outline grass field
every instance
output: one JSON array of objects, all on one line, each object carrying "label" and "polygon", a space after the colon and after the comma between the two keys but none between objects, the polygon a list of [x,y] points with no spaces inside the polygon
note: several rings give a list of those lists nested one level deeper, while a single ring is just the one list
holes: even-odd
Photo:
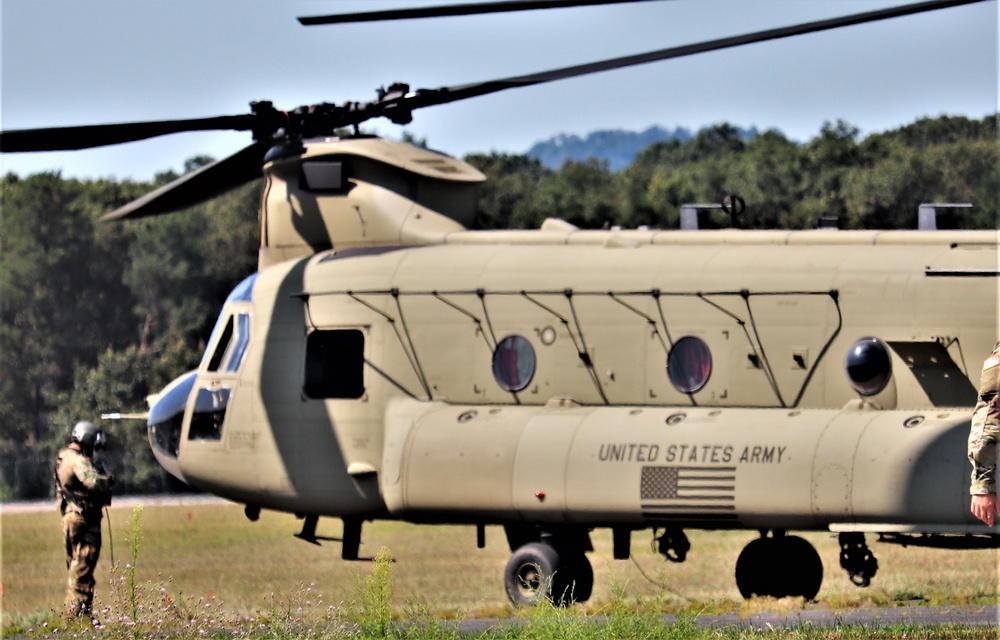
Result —
[{"label": "grass field", "polygon": [[[325,541],[318,547],[292,537],[302,524],[290,515],[264,512],[257,523],[248,522],[239,505],[225,503],[182,506],[148,506],[141,510],[137,563],[129,568],[131,509],[111,509],[112,537],[105,530],[95,609],[111,606],[116,596],[110,581],[133,579],[146,600],[180,602],[246,617],[282,610],[317,616],[357,604],[358,588],[372,572],[372,562],[342,562],[339,542]],[[603,613],[624,607],[633,612],[703,613],[777,611],[806,607],[841,609],[920,603],[961,605],[997,603],[999,553],[995,550],[945,550],[906,548],[869,541],[881,567],[870,588],[856,588],[839,566],[837,538],[829,533],[805,534],[821,554],[826,573],[816,604],[791,599],[742,601],[733,578],[734,563],[742,547],[757,535],[753,532],[688,532],[692,546],[686,563],[669,563],[651,550],[651,532],[637,532],[633,538],[633,561],[612,560],[610,532],[598,531],[593,536],[595,552],[590,555],[595,575],[594,596],[577,610],[582,613]],[[474,527],[431,527],[381,521],[365,526],[361,555],[374,556],[382,546],[392,552],[392,609],[397,618],[429,617],[436,619],[503,617],[514,613],[503,592],[502,573],[509,554],[501,528],[487,528],[487,548],[476,549]],[[4,622],[43,618],[61,606],[65,581],[65,568],[57,514],[53,511],[3,514],[0,577]],[[340,537],[339,520],[320,520],[318,536]],[[112,576],[111,553],[119,569]]]}]

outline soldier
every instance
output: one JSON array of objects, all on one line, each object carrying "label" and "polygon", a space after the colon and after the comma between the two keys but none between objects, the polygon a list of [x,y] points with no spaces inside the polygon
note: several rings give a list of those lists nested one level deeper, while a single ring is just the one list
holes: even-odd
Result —
[{"label": "soldier", "polygon": [[71,443],[59,452],[55,466],[55,481],[65,543],[67,568],[69,572],[64,612],[67,617],[91,615],[95,581],[94,572],[100,553],[102,508],[110,503],[110,489],[114,482],[113,477],[98,471],[93,462],[94,451],[104,447],[104,433],[92,423],[81,421],[74,426],[71,433]]},{"label": "soldier", "polygon": [[978,518],[992,528],[996,516],[1000,516],[1000,502],[998,502],[996,473],[997,463],[997,442],[1000,435],[1000,365],[1000,342],[997,342],[991,355],[984,363],[978,402],[973,412],[968,447],[968,456],[973,466],[971,486],[971,511]]}]

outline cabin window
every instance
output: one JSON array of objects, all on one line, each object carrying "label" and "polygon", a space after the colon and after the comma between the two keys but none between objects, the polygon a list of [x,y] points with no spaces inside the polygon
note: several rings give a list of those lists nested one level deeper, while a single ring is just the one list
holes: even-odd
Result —
[{"label": "cabin window", "polygon": [[514,392],[522,390],[527,387],[534,375],[536,366],[536,356],[533,348],[527,339],[519,335],[511,335],[504,338],[498,343],[493,355],[492,362],[493,374],[497,382],[504,390]]},{"label": "cabin window", "polygon": [[359,399],[365,394],[364,375],[364,335],[361,330],[351,329],[348,330],[317,330],[308,335],[306,349],[306,364],[304,392],[307,397],[315,399]]},{"label": "cabin window", "polygon": [[676,342],[668,354],[667,365],[667,371],[668,377],[675,388],[683,393],[692,394],[703,388],[708,381],[712,371],[712,360],[710,350],[704,340],[695,336],[685,336]]},{"label": "cabin window", "polygon": [[195,404],[188,435],[188,440],[217,441],[221,440],[226,411],[230,395],[230,389],[226,387],[209,389],[198,389]]}]

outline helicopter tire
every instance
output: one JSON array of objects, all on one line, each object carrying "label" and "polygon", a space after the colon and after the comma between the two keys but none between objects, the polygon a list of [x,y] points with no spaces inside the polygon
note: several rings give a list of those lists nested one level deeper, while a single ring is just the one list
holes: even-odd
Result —
[{"label": "helicopter tire", "polygon": [[738,558],[735,571],[737,586],[744,598],[749,600],[753,595],[780,598],[792,596],[813,600],[819,591],[823,576],[822,562],[814,547],[806,540],[797,536],[782,536],[775,538],[763,537],[753,541],[746,546]]},{"label": "helicopter tire", "polygon": [[788,536],[780,541],[780,552],[783,557],[781,561],[785,566],[789,567],[786,584],[788,595],[802,597],[809,601],[814,600],[821,586],[823,578],[823,566],[820,556],[812,545],[803,538],[796,536]]},{"label": "helicopter tire", "polygon": [[594,577],[593,570],[589,560],[584,552],[571,552],[561,551],[560,556],[561,560],[560,565],[553,579],[553,599],[556,604],[563,606],[586,601],[592,596]]},{"label": "helicopter tire", "polygon": [[737,560],[735,571],[735,575],[737,586],[741,594],[745,599],[749,599],[755,595],[760,596],[772,595],[774,588],[775,573],[776,569],[773,559],[776,555],[773,550],[775,542],[773,538],[761,537],[750,542],[741,552]]},{"label": "helicopter tire", "polygon": [[533,542],[524,545],[515,550],[506,566],[504,574],[505,589],[508,597],[515,606],[533,606],[543,601],[552,599],[554,578],[560,566],[560,555],[554,548],[544,543]]}]

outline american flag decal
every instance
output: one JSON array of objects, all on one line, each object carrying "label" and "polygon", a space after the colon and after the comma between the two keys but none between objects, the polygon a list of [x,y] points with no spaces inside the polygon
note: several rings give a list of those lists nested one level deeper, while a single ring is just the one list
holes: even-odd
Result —
[{"label": "american flag decal", "polygon": [[735,520],[735,478],[736,466],[643,466],[641,473],[640,499],[643,515],[649,520]]}]

